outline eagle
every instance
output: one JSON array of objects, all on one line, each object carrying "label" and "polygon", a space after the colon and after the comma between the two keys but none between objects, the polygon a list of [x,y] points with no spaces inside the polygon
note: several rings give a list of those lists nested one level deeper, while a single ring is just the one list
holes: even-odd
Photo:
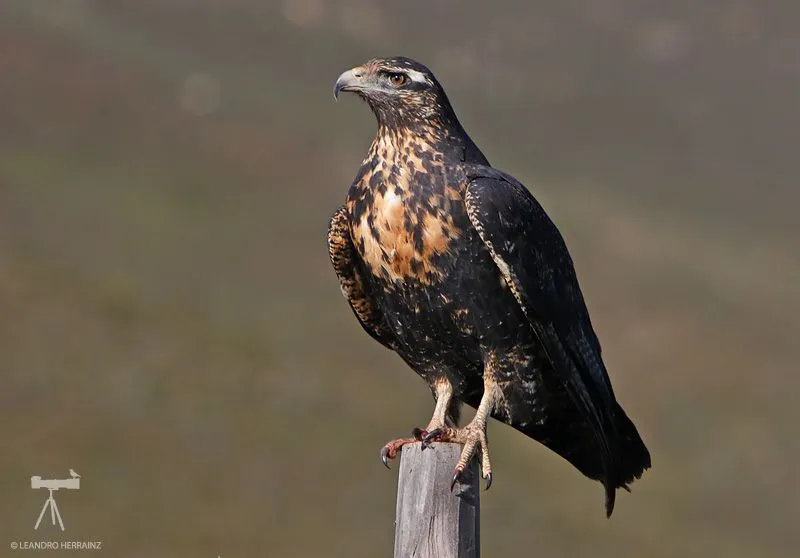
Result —
[{"label": "eagle", "polygon": [[[433,415],[426,427],[412,429],[412,436],[390,441],[380,452],[385,465],[408,443],[456,442],[463,445],[451,488],[476,456],[488,489],[493,475],[487,439],[487,420],[492,416],[556,452],[586,476],[604,484],[606,516],[612,516],[617,488],[625,488],[651,466],[650,454],[631,420],[616,400],[568,249],[560,232],[528,189],[512,176],[493,167],[462,127],[440,83],[426,66],[405,57],[376,58],[340,74],[334,85],[334,99],[342,92],[353,92],[367,103],[377,119],[378,130],[342,205],[330,219],[327,239],[330,258],[344,296],[362,327],[371,337],[400,356],[429,385],[435,400]],[[474,418],[461,428],[457,423],[462,402],[476,409]]]}]

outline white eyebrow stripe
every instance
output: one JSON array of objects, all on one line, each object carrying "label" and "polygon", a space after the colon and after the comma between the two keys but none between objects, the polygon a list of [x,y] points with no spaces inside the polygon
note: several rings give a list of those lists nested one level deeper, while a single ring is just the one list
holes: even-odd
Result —
[{"label": "white eyebrow stripe", "polygon": [[428,81],[425,75],[421,72],[414,70],[409,69],[404,71],[409,77],[412,81],[423,84],[427,84]]}]

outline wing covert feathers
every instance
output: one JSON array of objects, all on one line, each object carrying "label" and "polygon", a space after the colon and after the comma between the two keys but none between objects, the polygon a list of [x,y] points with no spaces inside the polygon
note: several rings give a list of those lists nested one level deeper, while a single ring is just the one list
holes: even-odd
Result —
[{"label": "wing covert feathers", "polygon": [[370,297],[360,269],[354,246],[352,242],[348,215],[345,207],[340,207],[331,218],[327,235],[329,254],[333,266],[339,280],[341,291],[361,325],[368,334],[388,348],[395,349],[395,338],[385,323],[383,316]]},{"label": "wing covert feathers", "polygon": [[464,197],[469,218],[531,325],[571,398],[591,428],[602,460],[602,481],[606,490],[606,511],[609,516],[613,510],[616,490],[639,476],[650,464],[649,454],[633,428],[633,441],[627,425],[632,425],[616,402],[600,354],[600,346],[592,327],[567,248],[558,230],[532,195],[517,181],[494,169],[484,168],[471,177]]}]

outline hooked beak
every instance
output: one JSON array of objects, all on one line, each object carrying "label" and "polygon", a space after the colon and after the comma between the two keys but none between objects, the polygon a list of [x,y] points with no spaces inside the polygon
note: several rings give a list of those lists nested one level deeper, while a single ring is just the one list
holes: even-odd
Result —
[{"label": "hooked beak", "polygon": [[358,91],[363,89],[363,84],[365,72],[362,67],[356,67],[342,73],[338,78],[335,84],[333,95],[335,100],[338,100],[338,94],[342,91]]}]

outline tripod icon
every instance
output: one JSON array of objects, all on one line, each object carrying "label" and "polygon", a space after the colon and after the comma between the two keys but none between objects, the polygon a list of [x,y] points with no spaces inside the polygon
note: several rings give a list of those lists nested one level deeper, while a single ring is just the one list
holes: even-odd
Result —
[{"label": "tripod icon", "polygon": [[45,502],[35,525],[35,530],[38,530],[40,524],[45,513],[49,507],[50,511],[52,525],[56,526],[56,518],[62,531],[66,530],[65,529],[57,504],[53,495],[54,491],[58,488],[49,488],[49,496]]}]

